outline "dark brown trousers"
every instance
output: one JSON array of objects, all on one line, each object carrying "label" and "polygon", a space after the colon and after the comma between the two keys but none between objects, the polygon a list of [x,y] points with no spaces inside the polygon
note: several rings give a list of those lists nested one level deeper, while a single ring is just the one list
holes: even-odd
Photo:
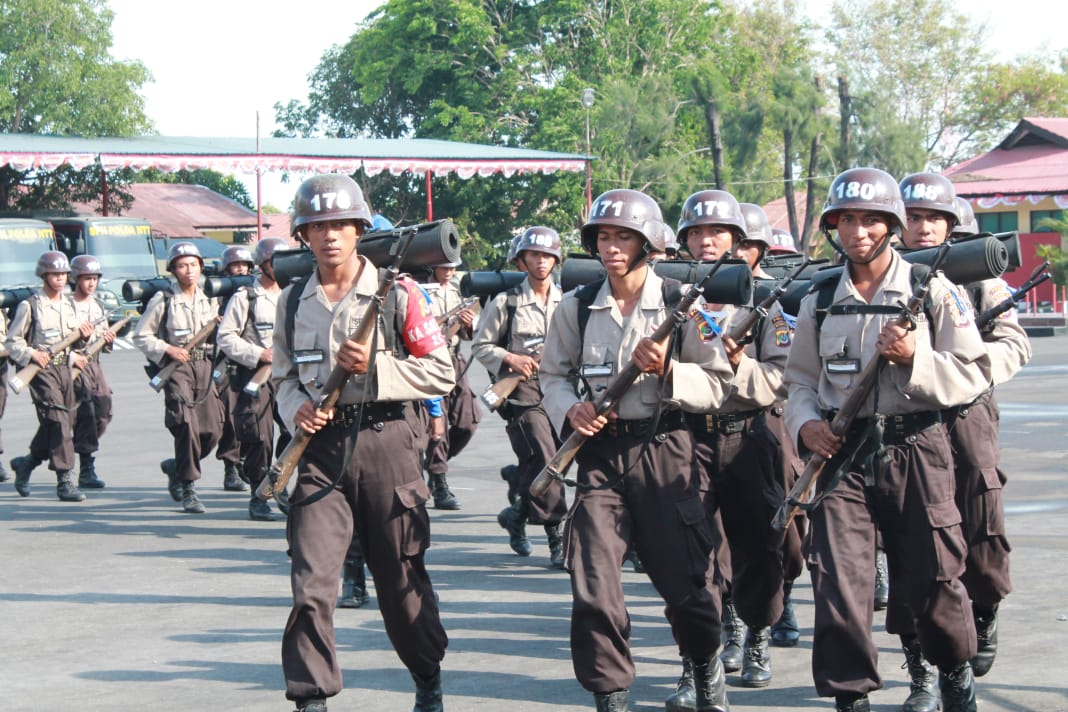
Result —
[{"label": "dark brown trousers", "polygon": [[32,459],[36,461],[49,461],[49,469],[58,472],[70,471],[75,468],[73,433],[73,427],[76,405],[70,367],[63,365],[50,365],[39,372],[29,385],[39,425],[31,441],[29,450]]},{"label": "dark brown trousers", "polygon": [[91,454],[97,452],[100,446],[99,440],[105,432],[112,418],[112,391],[105,378],[104,373],[99,361],[91,361],[86,368],[74,382],[74,388],[77,405],[74,427],[74,451],[79,454]]},{"label": "dark brown trousers", "polygon": [[218,442],[222,428],[222,409],[211,377],[212,365],[209,360],[202,359],[185,363],[175,370],[172,377],[164,386],[165,402],[165,425],[173,437],[177,476],[178,481],[195,481],[201,478],[200,462]]},{"label": "dark brown trousers", "polygon": [[268,381],[261,386],[255,395],[248,394],[243,389],[253,374],[252,370],[240,369],[231,377],[236,385],[240,385],[234,396],[233,421],[236,436],[239,442],[244,464],[243,469],[254,490],[259,485],[271,464],[275,433],[275,422],[276,416],[274,404],[275,391],[272,383]]},{"label": "dark brown trousers", "polygon": [[534,524],[556,524],[562,521],[567,511],[564,484],[554,481],[542,497],[534,498],[529,495],[529,486],[554,455],[560,444],[553,427],[541,403],[541,394],[536,382],[522,382],[509,399],[523,405],[509,403],[504,406],[507,419],[506,432],[517,459],[519,474],[519,490],[529,503],[528,521]]},{"label": "dark brown trousers", "polygon": [[239,378],[235,367],[229,361],[224,361],[218,366],[221,376],[216,385],[216,391],[221,410],[221,428],[215,454],[216,459],[225,463],[234,464],[240,462],[242,458],[242,444],[237,432],[235,422],[235,412],[240,393],[245,381]]}]

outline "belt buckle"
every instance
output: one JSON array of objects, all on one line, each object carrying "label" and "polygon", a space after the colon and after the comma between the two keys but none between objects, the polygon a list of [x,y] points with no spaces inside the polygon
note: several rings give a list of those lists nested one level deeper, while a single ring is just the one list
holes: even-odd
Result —
[{"label": "belt buckle", "polygon": [[705,426],[706,432],[711,433],[715,433],[717,429],[716,424],[716,416],[710,413],[705,413]]},{"label": "belt buckle", "polygon": [[725,434],[734,434],[740,432],[744,429],[744,419],[737,419],[733,417],[721,426],[721,431]]}]

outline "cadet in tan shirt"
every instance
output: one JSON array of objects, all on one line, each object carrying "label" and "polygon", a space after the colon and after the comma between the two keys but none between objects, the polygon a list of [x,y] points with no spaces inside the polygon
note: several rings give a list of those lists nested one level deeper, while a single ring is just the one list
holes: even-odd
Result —
[{"label": "cadet in tan shirt", "polygon": [[[608,277],[567,294],[555,313],[547,335],[539,372],[546,411],[563,438],[574,430],[590,439],[576,455],[578,489],[565,529],[565,564],[572,578],[571,652],[578,682],[594,694],[598,709],[625,710],[635,671],[628,644],[630,631],[621,582],[621,566],[631,538],[656,588],[667,604],[669,621],[682,654],[694,660],[698,709],[726,710],[725,675],[716,653],[721,642],[718,603],[707,575],[712,542],[711,529],[693,472],[693,440],[683,421],[682,411],[706,412],[719,406],[727,396],[732,371],[723,348],[696,309],[676,333],[676,350],[647,338],[672,310],[664,282],[646,265],[648,251],[664,248],[661,209],[650,197],[633,190],[617,189],[598,196],[582,232],[583,247],[602,258]],[[629,361],[643,372],[608,417],[597,416],[593,401]]]},{"label": "cadet in tan shirt", "polygon": [[[292,559],[293,605],[281,644],[287,697],[303,712],[325,712],[327,698],[339,694],[343,683],[335,649],[333,620],[340,570],[356,530],[375,584],[379,606],[390,641],[417,685],[415,712],[441,712],[442,700],[440,663],[448,643],[423,556],[430,542],[426,503],[432,496],[422,476],[415,445],[417,437],[405,413],[412,401],[443,395],[452,389],[455,376],[447,348],[424,293],[410,279],[395,287],[380,312],[373,345],[350,340],[379,289],[378,269],[358,252],[358,239],[371,224],[371,215],[358,184],[344,175],[310,177],[296,191],[294,229],[315,255],[317,268],[307,280],[288,287],[280,297],[271,362],[281,420],[314,435],[300,461],[287,530]],[[335,365],[351,373],[332,412],[323,412],[315,406]],[[394,298],[393,319],[382,315]]]}]

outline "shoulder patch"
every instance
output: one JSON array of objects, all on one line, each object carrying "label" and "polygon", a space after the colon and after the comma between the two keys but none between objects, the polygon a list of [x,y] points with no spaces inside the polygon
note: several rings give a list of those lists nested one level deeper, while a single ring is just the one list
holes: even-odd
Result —
[{"label": "shoulder patch", "polygon": [[722,324],[727,316],[726,312],[721,311],[717,312],[712,312],[703,310],[695,304],[691,308],[687,317],[695,322],[702,342],[707,342],[712,340],[722,333]]},{"label": "shoulder patch", "polygon": [[775,332],[775,344],[780,347],[784,348],[790,345],[793,331],[792,327],[787,321],[781,313],[772,318],[772,322]]},{"label": "shoulder patch", "polygon": [[955,288],[949,288],[943,298],[943,306],[947,311],[954,324],[958,328],[963,328],[969,326],[972,322],[970,309]]},{"label": "shoulder patch", "polygon": [[[1000,282],[989,292],[988,297],[992,305],[998,305],[1011,298],[1013,293],[1006,283]],[[998,315],[997,319],[1012,319],[1014,310],[1010,309]]]}]

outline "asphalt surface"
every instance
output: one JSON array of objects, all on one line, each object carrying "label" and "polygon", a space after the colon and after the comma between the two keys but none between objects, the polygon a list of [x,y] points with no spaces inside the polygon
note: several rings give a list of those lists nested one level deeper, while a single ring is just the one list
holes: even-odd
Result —
[{"label": "asphalt surface", "polygon": [[[19,498],[9,481],[0,487],[0,709],[11,711],[288,710],[280,664],[280,640],[290,601],[284,522],[249,522],[246,495],[223,492],[221,463],[207,459],[200,492],[209,512],[187,516],[169,497],[157,462],[170,453],[170,440],[163,426],[162,398],[148,387],[138,352],[120,349],[104,359],[115,393],[116,417],[105,437],[98,470],[109,486],[79,505],[58,502],[53,475],[43,465],[34,472],[31,497]],[[592,710],[592,697],[574,681],[569,652],[570,589],[567,574],[548,569],[544,535],[533,530],[534,555],[524,560],[513,555],[495,517],[507,500],[498,469],[511,458],[501,418],[489,413],[470,447],[453,462],[449,479],[464,508],[456,513],[431,510],[433,545],[427,556],[450,640],[443,676],[447,710]],[[977,685],[981,712],[1068,710],[1068,364],[1068,337],[1034,339],[1035,359],[1013,382],[1001,388],[1003,465],[1011,481],[1006,489],[1015,591],[1002,605],[1000,650],[994,670]],[[346,689],[330,702],[330,710],[410,710],[414,687],[384,635],[373,592],[368,608],[336,612],[338,647]],[[639,673],[631,693],[633,710],[660,710],[678,675],[677,652],[663,618],[662,603],[645,576],[628,571],[623,579],[632,622],[632,649]],[[729,675],[729,701],[735,710],[833,709],[833,702],[815,696],[810,674],[812,594],[804,575],[794,590],[804,635],[798,648],[773,650],[774,679],[768,689],[744,689]],[[872,696],[873,710],[898,710],[909,689],[897,641],[882,631],[882,614],[876,614],[876,636],[885,688]],[[36,426],[28,394],[10,395],[3,423],[4,461],[23,453]],[[477,388],[486,382],[478,366],[470,369]]]}]

